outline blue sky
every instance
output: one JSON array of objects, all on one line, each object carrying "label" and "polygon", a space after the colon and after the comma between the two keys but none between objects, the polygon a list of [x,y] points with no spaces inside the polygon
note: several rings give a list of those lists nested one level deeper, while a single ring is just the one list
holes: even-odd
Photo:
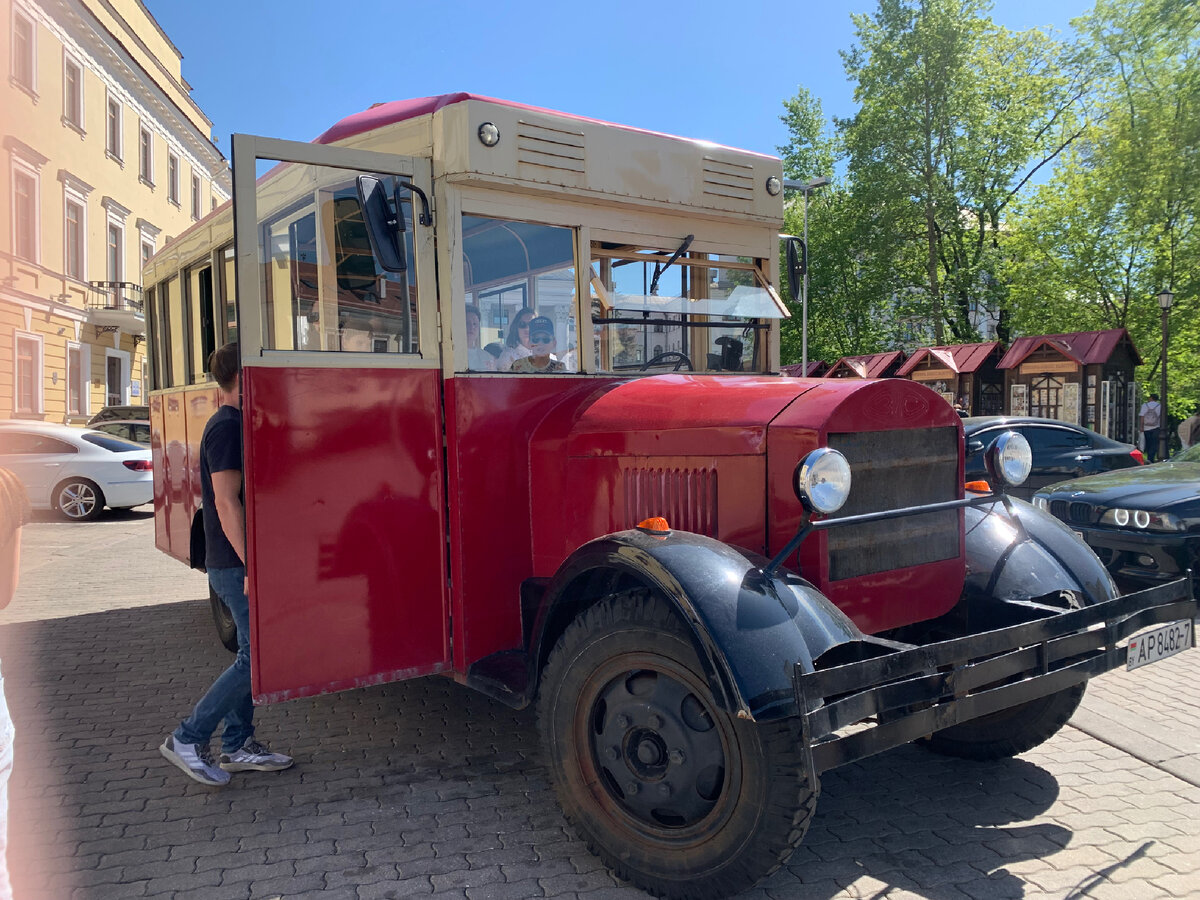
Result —
[{"label": "blue sky", "polygon": [[[855,43],[850,13],[875,10],[874,0],[720,2],[701,0],[671,4],[617,0],[602,4],[557,2],[449,0],[415,3],[410,0],[291,0],[143,0],[183,55],[183,73],[197,102],[213,122],[218,145],[228,155],[230,134],[237,131],[308,142],[341,118],[378,102],[458,91],[466,91],[771,154],[788,138],[779,118],[783,104],[802,84],[821,99],[827,117],[853,112],[853,97],[838,53]],[[1066,34],[1071,19],[1091,9],[1091,0],[995,0],[992,18],[1009,28],[1048,27]]]}]

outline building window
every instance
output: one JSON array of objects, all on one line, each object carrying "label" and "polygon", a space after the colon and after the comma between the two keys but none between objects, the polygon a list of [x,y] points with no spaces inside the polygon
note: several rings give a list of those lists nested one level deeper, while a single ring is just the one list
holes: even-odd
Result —
[{"label": "building window", "polygon": [[19,414],[38,414],[42,412],[42,343],[39,335],[15,333],[14,356],[16,360],[14,386],[14,411]]},{"label": "building window", "polygon": [[83,127],[83,70],[79,64],[64,53],[64,77],[63,122],[81,131]]},{"label": "building window", "polygon": [[168,158],[168,200],[172,203],[178,206],[180,202],[180,194],[179,159],[177,155],[173,153],[169,153]]},{"label": "building window", "polygon": [[68,415],[77,416],[85,415],[87,411],[86,396],[86,388],[87,380],[86,376],[85,351],[82,345],[74,343],[67,343],[67,369],[66,376],[67,410]]},{"label": "building window", "polygon": [[12,173],[13,183],[13,253],[19,257],[34,262],[38,262],[38,213],[38,180],[36,175],[23,168],[14,165]]},{"label": "building window", "polygon": [[155,248],[153,243],[144,239],[141,244],[141,265],[143,270],[154,253]]},{"label": "building window", "polygon": [[119,225],[109,222],[107,230],[107,276],[109,281],[116,282],[123,280],[123,230]]},{"label": "building window", "polygon": [[201,182],[200,177],[193,172],[191,184],[191,215],[193,219],[200,219],[201,190]]},{"label": "building window", "polygon": [[141,125],[139,136],[139,177],[142,182],[152,187],[154,183],[153,172],[153,140],[151,131],[145,125]]},{"label": "building window", "polygon": [[17,85],[31,92],[36,92],[35,76],[36,68],[36,30],[33,21],[14,8],[12,18],[12,78]]},{"label": "building window", "polygon": [[122,105],[117,98],[109,96],[107,102],[107,112],[106,149],[108,154],[119,162],[123,159],[122,148]]},{"label": "building window", "polygon": [[86,264],[85,260],[86,232],[84,205],[67,198],[65,205],[65,229],[64,266],[66,275],[80,281],[85,280]]}]

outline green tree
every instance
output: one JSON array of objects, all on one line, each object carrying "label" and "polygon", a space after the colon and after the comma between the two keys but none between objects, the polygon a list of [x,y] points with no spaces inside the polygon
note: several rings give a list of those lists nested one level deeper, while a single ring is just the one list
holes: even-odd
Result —
[{"label": "green tree", "polygon": [[1171,318],[1168,410],[1177,417],[1191,413],[1200,399],[1200,274],[1197,218],[1200,202],[1200,5],[1168,0],[1100,0],[1092,14],[1076,23],[1088,43],[1091,62],[1102,77],[1095,90],[1100,111],[1084,138],[1064,158],[1053,179],[1020,207],[1005,234],[1015,324],[1023,332],[1127,327],[1147,362],[1137,375],[1147,387],[1158,384],[1162,326],[1156,295],[1167,286],[1177,295]]},{"label": "green tree", "polygon": [[872,246],[879,263],[892,267],[899,285],[892,298],[878,298],[910,321],[924,320],[936,342],[974,340],[980,312],[1002,313],[1005,302],[999,238],[1004,213],[1024,186],[1080,136],[1088,71],[1073,49],[1036,30],[1016,33],[996,25],[988,16],[986,0],[880,0],[876,14],[853,16],[859,45],[842,55],[860,107],[855,115],[838,123],[856,204],[885,222],[893,235]]}]

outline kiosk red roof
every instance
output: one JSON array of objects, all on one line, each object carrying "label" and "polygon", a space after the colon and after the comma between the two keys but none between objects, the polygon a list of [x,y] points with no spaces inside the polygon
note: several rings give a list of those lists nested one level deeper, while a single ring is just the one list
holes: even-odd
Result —
[{"label": "kiosk red roof", "polygon": [[1001,344],[997,341],[919,348],[913,352],[897,372],[897,376],[909,375],[922,361],[931,356],[940,361],[943,366],[956,373],[970,373],[976,371]]},{"label": "kiosk red roof", "polygon": [[1123,339],[1128,341],[1130,351],[1139,366],[1143,361],[1125,328],[1108,330],[1022,337],[1015,340],[998,364],[999,369],[1015,368],[1040,347],[1049,346],[1082,365],[1100,364],[1108,361]]},{"label": "kiosk red roof", "polygon": [[808,377],[819,378],[828,370],[829,365],[822,360],[809,360],[806,373],[802,364],[796,364],[782,365],[780,368],[781,374],[790,377]]},{"label": "kiosk red roof", "polygon": [[840,358],[822,377],[838,377],[839,370],[846,369],[855,376],[869,378],[884,377],[888,369],[895,365],[905,357],[902,350],[888,352]]}]

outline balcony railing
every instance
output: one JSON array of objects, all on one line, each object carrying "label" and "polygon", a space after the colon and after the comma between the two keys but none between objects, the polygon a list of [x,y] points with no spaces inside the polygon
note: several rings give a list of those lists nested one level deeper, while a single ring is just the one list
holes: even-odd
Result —
[{"label": "balcony railing", "polygon": [[122,281],[90,281],[89,286],[91,290],[87,303],[88,310],[116,310],[143,315],[142,287],[138,284]]}]

